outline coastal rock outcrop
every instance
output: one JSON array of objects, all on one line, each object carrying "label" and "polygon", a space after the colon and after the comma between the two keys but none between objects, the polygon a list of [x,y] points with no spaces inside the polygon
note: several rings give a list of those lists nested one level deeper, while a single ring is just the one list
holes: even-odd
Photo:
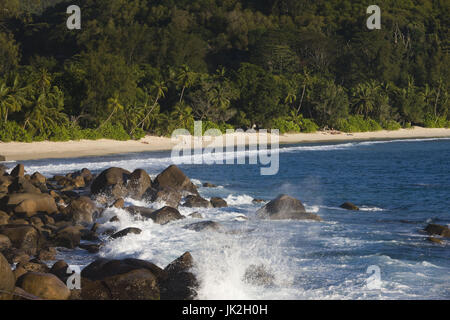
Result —
[{"label": "coastal rock outcrop", "polygon": [[141,229],[137,228],[130,227],[117,232],[112,235],[111,234],[111,238],[115,239],[123,237],[128,235],[129,234],[139,234],[143,231]]},{"label": "coastal rock outcrop", "polygon": [[275,278],[273,274],[267,270],[266,266],[262,265],[251,265],[247,268],[243,277],[243,280],[248,283],[252,285],[259,286],[272,286],[274,283]]},{"label": "coastal rock outcrop", "polygon": [[157,176],[155,180],[155,186],[159,189],[166,187],[170,187],[180,192],[189,194],[198,195],[198,191],[197,188],[185,174],[175,165],[171,165]]},{"label": "coastal rock outcrop", "polygon": [[212,208],[213,206],[210,201],[207,200],[199,196],[195,195],[190,195],[186,197],[186,200],[184,204],[183,205],[184,207],[195,208]]},{"label": "coastal rock outcrop", "polygon": [[193,223],[188,225],[184,227],[185,229],[192,230],[199,232],[200,231],[206,231],[204,230],[211,231],[219,231],[222,227],[219,223],[212,221],[201,221],[203,222]]},{"label": "coastal rock outcrop", "polygon": [[339,207],[341,208],[352,211],[358,211],[360,210],[359,207],[354,204],[350,202],[346,202],[344,203]]},{"label": "coastal rock outcrop", "polygon": [[194,264],[192,256],[189,252],[187,252],[169,264],[164,270],[167,274],[166,278],[160,281],[161,300],[191,300],[195,299],[197,290],[199,285],[198,281],[194,274],[190,270]]},{"label": "coastal rock outcrop", "polygon": [[221,208],[228,207],[228,206],[227,202],[223,199],[218,197],[212,197],[210,200],[211,203],[214,208]]},{"label": "coastal rock outcrop", "polygon": [[127,183],[127,187],[128,195],[132,198],[138,200],[142,199],[142,197],[147,190],[152,187],[152,182],[150,177],[147,172],[141,169],[137,169],[132,172]]},{"label": "coastal rock outcrop", "polygon": [[104,194],[109,196],[113,196],[118,199],[127,195],[128,191],[125,185],[130,176],[131,172],[121,168],[114,167],[107,169],[100,173],[99,176],[94,179],[91,185],[91,193],[95,195]]},{"label": "coastal rock outcrop", "polygon": [[81,298],[89,300],[160,300],[160,292],[158,284],[158,278],[164,278],[165,274],[162,269],[150,262],[136,259],[115,260],[103,259],[98,259],[86,267],[81,273],[82,279],[82,283]]},{"label": "coastal rock outcrop", "polygon": [[88,197],[84,196],[81,196],[76,199],[72,200],[68,206],[64,209],[64,213],[75,223],[92,223],[94,220],[95,214],[98,214],[99,211],[95,203]]},{"label": "coastal rock outcrop", "polygon": [[426,232],[431,235],[437,235],[443,237],[450,238],[450,228],[447,226],[445,226],[437,224],[428,224],[424,230]]},{"label": "coastal rock outcrop", "polygon": [[308,213],[303,205],[300,200],[294,198],[287,195],[281,195],[268,203],[263,207],[256,212],[257,216],[263,219],[280,220],[286,219],[303,220],[308,220],[323,221],[318,215],[312,213]]},{"label": "coastal rock outcrop", "polygon": [[162,208],[158,210],[157,210],[146,216],[147,217],[153,220],[155,223],[163,225],[175,220],[179,220],[184,218],[177,209],[167,206],[166,206]]},{"label": "coastal rock outcrop", "polygon": [[180,192],[173,188],[169,187],[160,187],[157,189],[153,188],[149,188],[143,197],[148,200],[154,202],[163,202],[168,206],[170,206],[177,209],[182,198],[182,196]]}]

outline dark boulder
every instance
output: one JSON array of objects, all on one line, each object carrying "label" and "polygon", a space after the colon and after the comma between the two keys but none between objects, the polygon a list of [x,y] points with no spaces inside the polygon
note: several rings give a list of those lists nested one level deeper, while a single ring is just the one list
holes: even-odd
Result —
[{"label": "dark boulder", "polygon": [[154,202],[163,202],[168,206],[175,207],[173,208],[178,208],[180,202],[182,197],[181,193],[173,188],[169,187],[162,187],[158,189],[153,188],[149,188],[143,197],[148,200]]},{"label": "dark boulder", "polygon": [[143,231],[141,229],[137,228],[130,227],[117,232],[112,235],[111,238],[115,239],[123,237],[128,235],[129,234],[139,234]]},{"label": "dark boulder", "polygon": [[0,252],[0,300],[10,300],[12,299],[15,286],[15,282],[16,280],[9,263],[4,256]]},{"label": "dark boulder", "polygon": [[210,201],[207,200],[199,196],[193,195],[189,195],[191,196],[187,196],[186,199],[185,203],[183,205],[184,207],[195,208],[212,208],[213,206]]},{"label": "dark boulder", "polygon": [[431,235],[438,235],[438,236],[450,238],[450,228],[447,226],[440,225],[436,224],[428,224],[426,228],[424,229],[425,231],[426,232]]},{"label": "dark boulder", "polygon": [[83,299],[106,300],[159,300],[160,296],[158,282],[158,278],[164,274],[164,271],[155,265],[146,261],[135,259],[115,260],[99,259],[87,266],[81,273],[82,279],[82,290],[81,295]]},{"label": "dark boulder", "polygon": [[184,192],[196,195],[199,195],[196,187],[186,175],[175,165],[171,165],[157,176],[155,180],[155,184],[158,189],[165,187],[170,187],[180,192]]},{"label": "dark boulder", "polygon": [[263,219],[280,220],[286,219],[301,220],[305,219],[310,220],[323,221],[318,215],[312,213],[308,213],[303,205],[300,200],[294,198],[287,195],[280,195],[275,199],[271,201],[263,207],[256,212],[257,216]]},{"label": "dark boulder", "polygon": [[189,230],[193,230],[198,232],[207,230],[208,231],[217,231],[221,230],[222,226],[218,223],[213,221],[204,221],[196,223],[195,223],[185,226],[184,228]]},{"label": "dark boulder", "polygon": [[184,218],[184,216],[180,214],[178,210],[174,208],[166,206],[156,211],[155,211],[145,217],[152,219],[155,223],[160,224],[166,224],[172,221],[182,219]]},{"label": "dark boulder", "polygon": [[347,210],[355,211],[359,211],[360,210],[357,206],[350,202],[346,202],[344,203],[339,207]]},{"label": "dark boulder", "polygon": [[213,207],[215,208],[219,208],[228,207],[228,206],[227,202],[223,199],[218,197],[212,197],[210,201]]},{"label": "dark boulder", "polygon": [[204,184],[203,182],[203,187],[208,188],[216,188],[217,186],[213,184],[206,182]]},{"label": "dark boulder", "polygon": [[195,276],[190,270],[193,266],[193,259],[190,253],[186,252],[167,266],[164,270],[167,274],[167,278],[160,281],[161,299],[164,300],[191,300],[195,299],[197,295],[196,292],[199,286],[198,281]]},{"label": "dark boulder", "polygon": [[105,170],[101,172],[99,176],[94,179],[91,185],[91,193],[95,195],[104,194],[108,196],[112,196],[118,198],[126,196],[128,192],[125,185],[129,178],[131,173],[125,169],[113,167]]},{"label": "dark boulder", "polygon": [[152,213],[156,211],[155,209],[145,207],[133,206],[129,206],[131,207],[127,207],[124,209],[132,215],[140,215],[145,218],[149,218]]},{"label": "dark boulder", "polygon": [[151,179],[145,170],[140,169],[136,169],[136,170],[132,172],[130,176],[127,184],[128,196],[134,199],[140,200],[144,194],[152,185]]}]

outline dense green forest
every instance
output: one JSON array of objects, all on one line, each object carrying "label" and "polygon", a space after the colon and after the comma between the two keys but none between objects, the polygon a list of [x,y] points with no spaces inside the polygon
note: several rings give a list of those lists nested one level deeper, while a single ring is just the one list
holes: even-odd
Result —
[{"label": "dense green forest", "polygon": [[[382,30],[368,30],[366,8],[375,1],[351,0],[71,0],[0,0],[0,141],[60,140],[107,137],[117,139],[140,138],[146,133],[168,135],[176,128],[192,128],[194,120],[203,120],[206,128],[279,128],[282,132],[296,131],[311,132],[323,127],[345,131],[390,130],[417,125],[432,127],[449,126],[449,50],[450,0],[376,0],[381,9]],[[81,8],[81,30],[69,30],[66,26],[68,6],[73,4]]]}]

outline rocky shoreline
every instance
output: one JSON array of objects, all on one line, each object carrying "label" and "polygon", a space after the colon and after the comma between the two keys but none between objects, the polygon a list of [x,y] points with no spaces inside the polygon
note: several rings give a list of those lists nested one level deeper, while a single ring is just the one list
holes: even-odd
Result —
[{"label": "rocky shoreline", "polygon": [[[195,300],[199,282],[192,270],[196,258],[187,252],[163,268],[149,261],[134,259],[115,260],[98,258],[81,271],[80,284],[71,290],[67,283],[73,280],[66,261],[56,261],[50,268],[45,261],[54,261],[59,248],[71,249],[80,248],[91,254],[99,253],[105,234],[108,242],[132,234],[140,234],[142,230],[135,228],[101,231],[99,220],[106,209],[112,206],[123,209],[140,219],[150,219],[155,223],[169,227],[170,222],[186,218],[178,211],[179,206],[194,208],[221,208],[229,206],[222,198],[205,199],[201,197],[195,184],[175,165],[169,166],[153,180],[142,168],[131,172],[121,168],[110,168],[95,176],[87,168],[62,176],[46,177],[39,173],[26,174],[24,165],[19,164],[8,173],[8,168],[0,167],[0,299],[29,300],[51,299],[57,300]],[[323,221],[317,214],[307,212],[301,201],[286,195],[281,195],[263,206],[255,215],[260,219],[304,219],[318,222]],[[245,280],[260,285],[270,283],[273,276],[262,266],[252,266],[246,271]],[[430,224],[424,229],[430,236],[429,240],[435,243],[441,243],[441,237],[450,237],[449,227]],[[213,221],[201,221],[184,226],[189,230],[222,232],[222,225]],[[163,207],[157,210],[144,207],[133,206],[125,207],[125,201],[127,197],[137,200],[164,203]],[[341,207],[348,210],[358,210],[357,206],[346,202]],[[191,218],[202,218],[200,213],[192,213]],[[109,221],[118,220],[117,215]]]}]

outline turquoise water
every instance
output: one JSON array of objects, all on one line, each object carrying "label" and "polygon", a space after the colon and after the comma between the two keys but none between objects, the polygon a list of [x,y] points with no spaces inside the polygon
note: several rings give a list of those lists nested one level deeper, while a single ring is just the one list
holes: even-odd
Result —
[{"label": "turquoise water", "polygon": [[[201,212],[206,220],[214,220],[222,223],[228,232],[219,234],[193,232],[182,227],[199,220],[188,218],[162,227],[147,221],[136,221],[123,210],[109,208],[103,221],[115,215],[122,217],[120,222],[106,223],[104,228],[113,227],[117,229],[134,226],[144,229],[143,233],[108,242],[98,255],[113,258],[132,257],[151,260],[162,267],[186,251],[191,251],[196,261],[195,271],[201,282],[199,297],[205,299],[450,299],[450,248],[448,240],[444,245],[431,244],[421,230],[430,222],[446,225],[450,224],[450,139],[416,139],[397,141],[376,141],[329,144],[286,145],[280,147],[280,170],[276,176],[260,176],[260,167],[251,165],[183,165],[182,170],[200,186],[204,181],[216,184],[218,188],[198,188],[204,197],[221,196],[229,202],[229,208],[195,210],[184,207],[180,212],[186,216],[195,211]],[[36,171],[49,175],[66,173],[86,167],[95,172],[115,165],[127,169],[144,168],[154,177],[171,163],[168,151],[73,159],[24,161],[28,173]],[[303,201],[309,210],[321,216],[325,222],[291,221],[261,221],[253,214],[262,204],[251,203],[254,198],[269,200],[284,192]],[[245,270],[250,264],[264,264],[275,276],[275,285],[271,287],[257,287],[242,281]],[[72,252],[62,250],[60,257],[74,264],[85,265],[97,257],[78,250]],[[367,287],[369,266],[376,266],[380,272],[376,287]],[[349,200],[362,208],[358,213],[340,209],[338,205]],[[151,204],[127,199],[128,204],[158,207],[162,204]]]}]

